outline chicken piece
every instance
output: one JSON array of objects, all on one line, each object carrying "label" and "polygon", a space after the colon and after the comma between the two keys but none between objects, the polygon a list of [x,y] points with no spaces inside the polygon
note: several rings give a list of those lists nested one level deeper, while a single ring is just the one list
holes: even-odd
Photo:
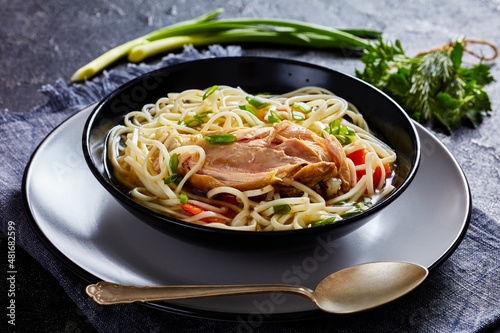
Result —
[{"label": "chicken piece", "polygon": [[[236,140],[230,143],[214,144],[204,140],[202,135],[180,135],[177,139],[168,149],[172,149],[177,146],[196,145],[202,147],[206,153],[206,159],[202,168],[190,177],[188,181],[191,186],[205,193],[214,188],[222,186],[229,186],[243,191],[260,188],[270,184],[281,194],[291,196],[301,195],[301,191],[283,182],[284,178],[292,179],[312,188],[319,189],[324,188],[327,181],[332,178],[339,178],[342,182],[341,188],[344,192],[351,188],[351,180],[344,150],[336,138],[326,133],[324,138],[301,126],[289,121],[281,121],[272,127],[260,128],[232,128],[228,130],[210,132],[205,135],[213,134],[230,133],[236,135]],[[177,172],[184,177],[198,162],[199,155],[194,151],[178,154],[179,164]]]}]

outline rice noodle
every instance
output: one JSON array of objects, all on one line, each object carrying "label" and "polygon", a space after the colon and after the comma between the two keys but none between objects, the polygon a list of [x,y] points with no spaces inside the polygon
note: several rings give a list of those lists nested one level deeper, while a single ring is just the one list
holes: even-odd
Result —
[{"label": "rice noodle", "polygon": [[[268,107],[250,112],[239,107],[248,105],[246,98],[249,94],[240,88],[220,86],[204,100],[205,90],[191,89],[178,93],[169,93],[152,104],[146,104],[140,111],[132,110],[125,116],[123,123],[110,131],[108,142],[108,159],[111,163],[115,177],[130,190],[131,197],[145,206],[157,211],[185,221],[219,228],[260,231],[301,229],[311,227],[318,221],[331,217],[338,221],[346,214],[360,209],[360,201],[367,196],[372,204],[386,196],[394,189],[390,183],[390,169],[396,160],[396,154],[390,147],[372,134],[362,114],[351,103],[320,87],[306,87],[280,95],[260,95],[270,103]],[[167,147],[180,134],[196,134],[235,127],[261,127],[270,126],[268,119],[271,111],[320,135],[334,121],[338,119],[341,125],[356,133],[350,137],[350,142],[342,146],[347,155],[359,150],[366,151],[364,163],[355,165],[351,159],[347,159],[349,171],[355,185],[346,193],[338,192],[336,197],[326,200],[314,189],[290,179],[282,179],[284,183],[297,189],[303,194],[298,197],[282,197],[271,184],[255,190],[242,191],[226,186],[213,189],[204,196],[189,189],[189,178],[204,166],[206,155],[202,147],[191,145],[178,147],[169,151]],[[165,183],[164,179],[176,175],[169,162],[174,154],[180,154],[186,151],[195,151],[199,161],[187,174],[176,182]],[[188,196],[187,203],[197,207],[203,211],[195,215],[184,207],[180,195]],[[297,118],[297,105],[310,108],[311,112],[301,112]],[[228,202],[220,196],[232,197],[237,202]],[[380,178],[375,182],[372,174],[380,173]],[[286,207],[285,211],[280,211],[278,207]]]}]

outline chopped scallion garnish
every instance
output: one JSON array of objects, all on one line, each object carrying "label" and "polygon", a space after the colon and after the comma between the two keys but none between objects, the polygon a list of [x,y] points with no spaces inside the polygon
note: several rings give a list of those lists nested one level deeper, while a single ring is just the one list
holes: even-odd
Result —
[{"label": "chopped scallion garnish", "polygon": [[192,128],[200,125],[204,123],[205,122],[201,119],[192,119],[186,122],[185,121],[185,126]]},{"label": "chopped scallion garnish", "polygon": [[181,193],[180,196],[180,202],[183,203],[188,203],[188,197],[185,193]]},{"label": "chopped scallion garnish", "polygon": [[352,142],[352,140],[355,135],[355,131],[349,129],[345,126],[341,124],[339,119],[337,119],[333,121],[323,130],[326,132],[330,134],[335,136],[342,145],[346,145]]},{"label": "chopped scallion garnish", "polygon": [[270,105],[271,103],[265,99],[261,97],[257,96],[249,95],[247,96],[246,97],[246,101],[247,100],[249,104],[257,108],[257,109],[261,109]]},{"label": "chopped scallion garnish", "polygon": [[170,156],[169,165],[172,171],[172,173],[175,173],[177,171],[178,165],[178,157],[177,153],[173,153],[171,157]]},{"label": "chopped scallion garnish", "polygon": [[239,109],[246,111],[254,115],[255,116],[257,116],[254,110],[248,105],[239,105]]},{"label": "chopped scallion garnish", "polygon": [[212,113],[212,111],[204,111],[197,114],[192,118],[194,119],[188,120],[188,121],[184,123],[184,125],[191,128],[196,127],[201,125],[206,122],[205,121],[203,118],[207,117],[209,113]]},{"label": "chopped scallion garnish", "polygon": [[168,185],[169,184],[173,182],[177,182],[178,178],[179,180],[179,175],[176,173],[174,173],[164,179],[164,184]]},{"label": "chopped scallion garnish", "polygon": [[194,118],[199,119],[209,116],[207,115],[213,112],[211,111],[204,111],[202,112],[201,112],[197,114],[196,114]]},{"label": "chopped scallion garnish", "polygon": [[175,154],[172,154],[169,161],[169,165],[172,172],[172,174],[164,179],[164,184],[168,185],[168,184],[179,181],[182,178],[178,175],[177,171],[178,165],[178,157],[177,153],[173,153]]},{"label": "chopped scallion garnish", "polygon": [[340,216],[343,218],[345,218],[361,213],[361,210],[357,209],[353,210],[351,210],[341,214]]},{"label": "chopped scallion garnish", "polygon": [[322,225],[329,224],[335,221],[336,220],[336,216],[331,216],[333,217],[326,218],[322,220],[311,223],[311,226],[314,227]]},{"label": "chopped scallion garnish", "polygon": [[279,122],[285,119],[276,112],[272,110],[270,110],[270,115],[269,113],[267,120],[268,118],[269,123],[274,123]]},{"label": "chopped scallion garnish", "polygon": [[232,134],[228,133],[223,133],[221,134],[215,134],[203,136],[203,140],[204,139],[212,143],[228,143],[236,141],[236,136]]},{"label": "chopped scallion garnish", "polygon": [[296,111],[292,111],[291,113],[292,115],[292,119],[295,120],[305,120],[305,115],[301,112]]},{"label": "chopped scallion garnish", "polygon": [[291,210],[291,206],[288,204],[281,204],[283,205],[279,205],[273,206],[273,210],[275,214],[282,215],[287,213]]},{"label": "chopped scallion garnish", "polygon": [[301,102],[297,102],[292,105],[292,108],[295,110],[297,110],[304,113],[308,113],[312,111],[312,109],[310,106],[305,103]]},{"label": "chopped scallion garnish", "polygon": [[368,209],[372,204],[371,198],[363,196],[361,199],[361,201],[356,204],[356,207],[362,210],[363,211]]},{"label": "chopped scallion garnish", "polygon": [[215,85],[211,87],[204,93],[204,94],[202,98],[202,100],[204,100],[214,93],[217,89],[218,87],[219,86]]},{"label": "chopped scallion garnish", "polygon": [[344,218],[352,216],[360,213],[366,210],[371,207],[372,203],[371,199],[369,197],[365,197],[363,196],[360,201],[356,203],[355,208],[355,209],[350,210],[340,215],[343,219]]}]

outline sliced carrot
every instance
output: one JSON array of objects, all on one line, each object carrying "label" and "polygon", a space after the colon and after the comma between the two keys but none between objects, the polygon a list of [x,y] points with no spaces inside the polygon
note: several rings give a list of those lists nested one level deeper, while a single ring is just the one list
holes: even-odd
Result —
[{"label": "sliced carrot", "polygon": [[347,158],[351,159],[353,161],[354,165],[360,165],[365,164],[365,157],[367,153],[367,150],[365,149],[359,149],[347,155]]},{"label": "sliced carrot", "polygon": [[180,206],[182,209],[189,213],[193,215],[196,215],[201,213],[205,211],[206,210],[198,206],[188,203],[181,203]]},{"label": "sliced carrot", "polygon": [[382,174],[382,172],[380,166],[377,166],[374,171],[373,176],[373,183],[375,189],[378,185],[380,181]]},{"label": "sliced carrot", "polygon": [[[183,210],[193,215],[195,215],[208,211],[198,206],[188,203],[181,203],[180,206]],[[214,222],[225,222],[221,218],[214,216],[209,216],[211,217],[207,217],[200,219],[203,221],[211,223]]]},{"label": "sliced carrot", "polygon": [[236,207],[239,203],[235,195],[234,195],[227,193],[222,193],[218,195],[218,199],[221,201],[231,204],[236,205]]},{"label": "sliced carrot", "polygon": [[[377,166],[374,171],[373,176],[373,182],[374,186],[377,186],[379,183],[381,179],[382,173],[380,166]],[[389,164],[388,163],[384,163],[383,165],[385,173],[385,177],[387,178],[390,174],[391,172],[391,168]]]},{"label": "sliced carrot", "polygon": [[385,163],[383,164],[385,171],[386,177],[387,179],[387,176],[391,174],[392,170],[391,169],[391,165],[389,163]]},{"label": "sliced carrot", "polygon": [[357,180],[358,182],[366,173],[367,172],[363,169],[361,170],[356,170],[356,174]]}]

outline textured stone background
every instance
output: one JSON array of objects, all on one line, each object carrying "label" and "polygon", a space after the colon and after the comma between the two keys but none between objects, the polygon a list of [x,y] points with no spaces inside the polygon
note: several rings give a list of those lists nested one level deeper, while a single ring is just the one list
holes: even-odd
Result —
[{"label": "textured stone background", "polygon": [[[500,44],[500,0],[419,1],[361,1],[280,0],[268,1],[261,0],[205,1],[156,1],[36,0],[14,1],[0,0],[0,112],[7,109],[12,112],[28,111],[45,101],[45,97],[37,91],[45,84],[52,84],[60,77],[67,82],[76,69],[112,47],[166,25],[198,16],[218,7],[225,7],[224,17],[269,17],[293,19],[339,27],[364,27],[383,31],[385,40],[400,39],[408,55],[443,44],[460,35],[488,40]],[[473,204],[498,221],[500,214],[500,202],[498,192],[500,182],[499,149],[500,116],[497,109],[500,104],[500,84],[496,82],[487,87],[494,110],[478,129],[463,128],[451,136],[435,133],[456,157],[468,177],[473,197]],[[18,260],[23,264],[23,281],[18,281],[26,318],[31,318],[38,332],[85,332],[93,330],[70,300],[66,299],[58,284],[35,262],[27,255]],[[358,57],[335,52],[255,45],[243,45],[244,55],[261,55],[278,56],[311,62],[354,75],[354,68],[362,68]],[[497,60],[491,63],[493,76],[500,79],[500,72]],[[122,62],[115,67],[124,67],[126,63]]]},{"label": "textured stone background", "polygon": [[[52,83],[60,77],[69,82],[69,78],[76,69],[112,47],[166,25],[198,16],[218,7],[225,7],[224,17],[265,17],[288,18],[338,27],[365,27],[383,31],[385,40],[400,39],[407,53],[411,55],[444,43],[460,35],[485,39],[495,42],[500,42],[500,0],[438,2],[422,0],[418,1],[404,1],[388,0],[375,2],[358,0],[348,1],[284,1],[242,0],[229,1],[147,1],[129,0],[125,1],[41,0],[11,1],[1,0],[0,54],[2,54],[0,78],[0,110],[25,111],[44,102],[44,96],[37,92],[42,85]],[[497,191],[499,180],[497,133],[500,125],[498,112],[493,112],[478,130],[463,129],[451,137],[438,135],[453,152],[463,167],[469,179],[475,204],[497,218],[500,206]],[[350,74],[354,74],[354,69],[362,67],[357,57],[350,57],[340,53],[279,47],[263,47],[255,45],[248,45],[243,47],[245,55],[265,55],[278,56],[313,62]],[[497,82],[487,87],[495,110],[500,101],[500,90]],[[499,69],[496,62],[492,64],[494,77],[499,78]]]}]

